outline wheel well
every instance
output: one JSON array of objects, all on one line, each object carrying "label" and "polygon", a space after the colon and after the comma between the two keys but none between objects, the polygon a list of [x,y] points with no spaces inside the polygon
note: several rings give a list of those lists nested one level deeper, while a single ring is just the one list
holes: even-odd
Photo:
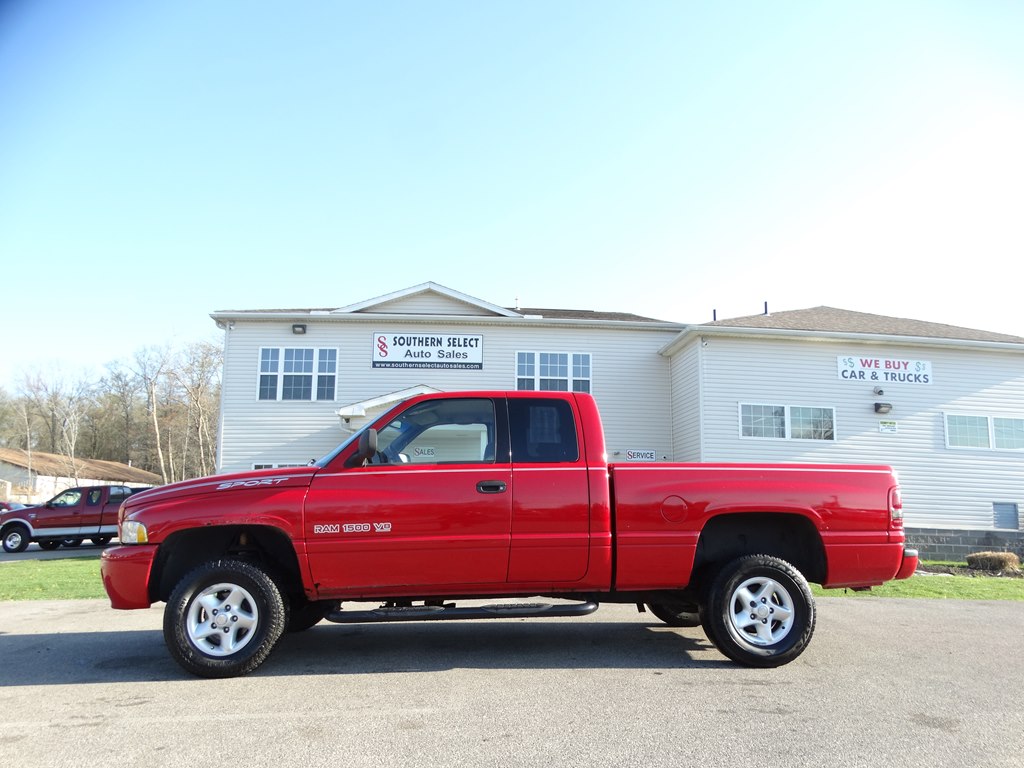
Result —
[{"label": "wheel well", "polygon": [[30,537],[32,533],[31,527],[26,523],[20,520],[12,520],[0,526],[0,538],[7,535],[8,531],[14,528],[23,528]]},{"label": "wheel well", "polygon": [[785,560],[798,569],[808,581],[818,583],[824,580],[826,573],[826,563],[823,545],[818,531],[810,520],[797,514],[763,513],[740,513],[722,515],[711,519],[704,527],[699,538],[695,560],[692,583],[706,583],[718,566],[744,555],[753,554],[771,555]]},{"label": "wheel well", "polygon": [[279,585],[286,598],[301,596],[304,591],[296,555],[290,538],[281,530],[266,526],[213,526],[179,532],[171,535],[161,544],[150,578],[149,586],[150,598],[154,601],[167,601],[178,582],[190,571],[202,563],[228,556],[234,557],[257,565],[267,572]]}]

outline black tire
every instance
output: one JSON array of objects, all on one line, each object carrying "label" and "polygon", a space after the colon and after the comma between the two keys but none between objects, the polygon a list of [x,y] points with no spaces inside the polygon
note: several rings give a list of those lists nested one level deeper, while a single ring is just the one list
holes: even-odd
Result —
[{"label": "black tire", "polygon": [[778,558],[764,555],[748,555],[734,560],[718,571],[711,584],[701,611],[702,624],[709,639],[725,656],[742,665],[763,668],[777,667],[788,663],[800,655],[809,643],[814,631],[816,617],[814,600],[804,576],[790,564]]},{"label": "black tire", "polygon": [[37,542],[42,550],[56,550],[61,544],[60,540],[52,539],[48,539]]},{"label": "black tire", "polygon": [[71,548],[77,547],[81,545],[83,540],[79,538],[66,538],[61,540],[61,544],[66,547]]},{"label": "black tire", "polygon": [[202,677],[221,678],[246,674],[258,668],[268,657],[285,629],[287,618],[287,610],[278,586],[264,571],[254,565],[238,560],[224,559],[203,564],[189,573],[178,583],[165,607],[163,629],[165,641],[172,656],[185,670]]},{"label": "black tire", "polygon": [[24,524],[14,524],[4,529],[2,536],[2,545],[5,552],[12,553],[19,553],[24,551],[28,546],[30,542],[30,531]]},{"label": "black tire", "polygon": [[692,627],[701,626],[698,604],[679,602],[665,602],[663,603],[650,603],[646,604],[647,609],[656,617],[667,625],[674,627]]},{"label": "black tire", "polygon": [[112,536],[99,536],[90,538],[91,544],[98,546],[104,546],[108,544],[111,540]]},{"label": "black tire", "polygon": [[291,605],[288,618],[286,632],[291,633],[301,632],[311,628],[323,620],[329,611],[331,606],[330,602],[316,601],[312,602],[296,600]]}]

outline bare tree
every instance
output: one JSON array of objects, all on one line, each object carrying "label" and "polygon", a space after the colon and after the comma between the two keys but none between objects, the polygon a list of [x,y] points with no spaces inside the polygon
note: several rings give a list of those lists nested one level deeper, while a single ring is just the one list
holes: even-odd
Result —
[{"label": "bare tree", "polygon": [[[25,409],[26,440],[31,444],[32,420],[43,423],[48,442],[44,447],[50,452],[66,457],[66,476],[79,480],[78,464],[75,460],[76,448],[85,410],[88,406],[91,386],[83,380],[67,382],[58,374],[51,374],[47,379],[37,372],[24,377],[21,388],[21,394]],[[31,410],[35,418],[31,420],[27,412]]]},{"label": "bare tree", "polygon": [[171,355],[169,348],[165,347],[148,347],[136,353],[134,360],[134,372],[142,384],[147,394],[147,408],[153,429],[154,442],[160,474],[164,483],[168,483],[168,473],[161,441],[158,390],[167,371]]},{"label": "bare tree", "polygon": [[135,420],[139,405],[139,398],[145,390],[141,378],[115,364],[108,367],[108,374],[101,385],[104,393],[116,411],[119,428],[115,432],[120,438],[118,449],[118,460],[130,466],[133,462],[133,437],[135,433]]},{"label": "bare tree", "polygon": [[222,359],[221,348],[209,342],[198,342],[188,346],[183,353],[180,367],[175,371],[175,375],[186,397],[188,409],[186,444],[190,434],[194,433],[197,441],[198,462],[197,469],[200,475],[208,475],[215,463],[215,454],[210,415],[216,412]]},{"label": "bare tree", "polygon": [[210,342],[196,342],[176,351],[167,346],[142,349],[129,362],[110,364],[104,377],[97,382],[69,381],[57,373],[26,373],[13,395],[0,388],[0,446],[23,447],[32,455],[43,451],[68,457],[68,477],[78,477],[77,458],[84,457],[123,462],[159,474],[164,482],[209,474],[216,466],[215,430],[219,417],[220,380],[222,363],[220,346]]},{"label": "bare tree", "polygon": [[79,436],[89,403],[91,387],[87,382],[79,381],[67,387],[55,397],[54,403],[60,422],[60,454],[67,458],[68,476],[74,478],[76,483],[80,482],[79,465],[76,459]]}]

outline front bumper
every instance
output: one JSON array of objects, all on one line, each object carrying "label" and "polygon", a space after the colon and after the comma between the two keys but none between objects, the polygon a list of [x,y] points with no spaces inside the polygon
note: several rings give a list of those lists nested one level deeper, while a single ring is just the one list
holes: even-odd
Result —
[{"label": "front bumper", "polygon": [[154,545],[129,545],[109,548],[103,551],[101,558],[101,575],[104,587],[110,599],[112,607],[116,609],[133,609],[148,608],[151,604],[149,593],[149,584],[150,576],[158,547]]}]

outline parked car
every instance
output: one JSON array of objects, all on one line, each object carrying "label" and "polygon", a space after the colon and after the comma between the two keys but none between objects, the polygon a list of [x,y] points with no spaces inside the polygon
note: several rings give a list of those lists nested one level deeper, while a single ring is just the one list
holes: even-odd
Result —
[{"label": "parked car", "polygon": [[106,545],[117,532],[117,515],[120,504],[131,495],[141,489],[118,485],[68,488],[42,505],[0,512],[0,537],[4,551],[12,553],[21,552],[34,540],[44,549],[56,549],[62,545],[70,547],[79,546],[86,537],[98,545]]},{"label": "parked car", "polygon": [[16,510],[25,508],[25,505],[18,503],[12,502],[0,501],[0,512],[4,512]]}]

